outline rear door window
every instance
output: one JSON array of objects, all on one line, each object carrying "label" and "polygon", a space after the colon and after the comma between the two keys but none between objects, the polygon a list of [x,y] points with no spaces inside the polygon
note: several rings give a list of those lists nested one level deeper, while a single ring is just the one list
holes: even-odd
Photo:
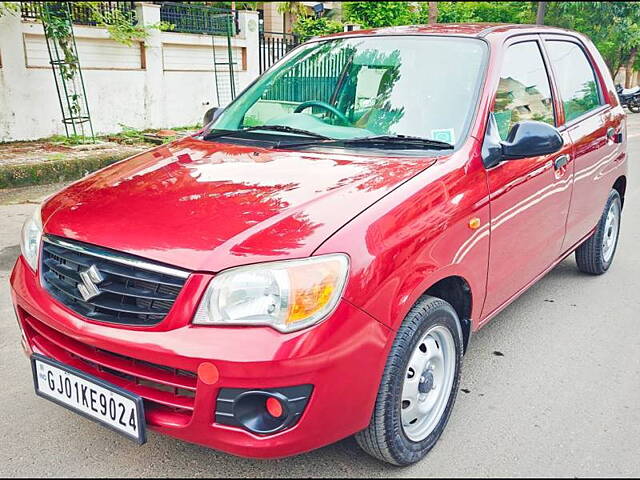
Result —
[{"label": "rear door window", "polygon": [[526,41],[510,46],[507,50],[503,62],[494,108],[494,115],[501,138],[506,139],[511,127],[517,122],[529,120],[535,120],[544,122],[554,125],[554,114],[551,90],[547,73],[540,49],[536,41]]},{"label": "rear door window", "polygon": [[565,122],[569,122],[597,108],[602,104],[597,81],[593,68],[581,47],[573,42],[557,40],[547,40],[545,44],[554,73],[565,113]]}]

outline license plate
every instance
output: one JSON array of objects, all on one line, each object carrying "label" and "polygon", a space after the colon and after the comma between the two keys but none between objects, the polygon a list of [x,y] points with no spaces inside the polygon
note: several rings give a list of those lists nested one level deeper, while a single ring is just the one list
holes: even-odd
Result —
[{"label": "license plate", "polygon": [[144,417],[144,410],[142,398],[107,382],[89,375],[74,368],[38,354],[33,354],[31,359],[34,382],[36,394],[110,428],[142,444],[146,442],[146,433]]}]

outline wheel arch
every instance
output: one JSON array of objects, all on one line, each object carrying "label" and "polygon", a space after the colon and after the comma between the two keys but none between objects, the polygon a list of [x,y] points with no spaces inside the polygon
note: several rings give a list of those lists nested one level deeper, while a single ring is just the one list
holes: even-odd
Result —
[{"label": "wheel arch", "polygon": [[472,319],[479,314],[480,306],[477,301],[480,297],[476,294],[480,289],[480,285],[473,286],[472,282],[465,276],[456,271],[446,268],[437,272],[432,272],[427,276],[423,276],[420,281],[416,281],[411,288],[405,288],[402,297],[405,301],[395,305],[392,315],[393,320],[389,326],[396,331],[410,310],[417,303],[426,295],[442,299],[451,304],[459,319],[463,338],[464,351],[466,352],[473,330],[474,323]]},{"label": "wheel arch", "polygon": [[624,201],[627,183],[626,175],[622,175],[618,177],[614,183],[612,188],[616,190],[619,194],[621,198],[621,203],[623,207],[624,205]]},{"label": "wheel arch", "polygon": [[467,280],[461,276],[457,275],[450,275],[435,282],[424,291],[422,295],[428,295],[439,298],[448,302],[453,308],[458,316],[463,336],[464,351],[466,352],[470,339],[472,331],[472,323],[471,319],[473,303],[473,298],[471,286]]}]

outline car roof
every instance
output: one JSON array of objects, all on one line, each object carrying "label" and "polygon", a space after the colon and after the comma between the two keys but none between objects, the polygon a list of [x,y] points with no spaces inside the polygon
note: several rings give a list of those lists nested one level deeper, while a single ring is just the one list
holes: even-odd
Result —
[{"label": "car roof", "polygon": [[327,38],[351,36],[420,35],[445,35],[475,37],[480,38],[495,36],[508,36],[514,33],[522,34],[527,33],[569,33],[575,36],[575,32],[561,28],[541,25],[517,24],[487,23],[440,23],[442,24],[424,25],[414,25],[379,28],[336,33],[322,38]]}]

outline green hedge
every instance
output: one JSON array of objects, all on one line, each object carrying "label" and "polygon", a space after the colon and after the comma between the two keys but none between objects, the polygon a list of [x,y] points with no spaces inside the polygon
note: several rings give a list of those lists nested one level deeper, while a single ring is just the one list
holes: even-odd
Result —
[{"label": "green hedge", "polygon": [[78,179],[94,171],[131,156],[131,151],[121,154],[114,154],[78,159],[70,159],[29,164],[8,165],[0,166],[0,189],[20,187],[60,182]]}]

